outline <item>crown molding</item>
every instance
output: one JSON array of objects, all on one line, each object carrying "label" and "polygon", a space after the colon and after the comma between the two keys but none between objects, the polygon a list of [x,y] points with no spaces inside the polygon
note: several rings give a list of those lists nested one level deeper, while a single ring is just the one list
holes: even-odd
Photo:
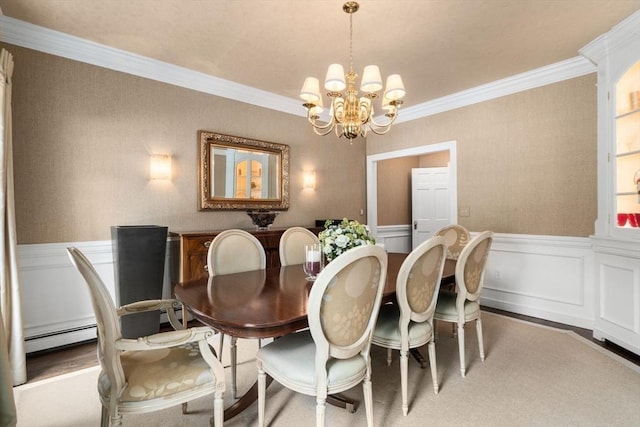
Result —
[{"label": "crown molding", "polygon": [[482,102],[570,79],[596,72],[598,70],[591,62],[580,56],[509,77],[436,99],[402,110],[395,123],[406,122]]},{"label": "crown molding", "polygon": [[633,46],[638,44],[640,40],[640,11],[637,11],[621,22],[613,27],[609,32],[601,35],[580,49],[579,53],[587,58],[596,64],[601,63],[610,51],[615,51],[623,48],[627,46]]},{"label": "crown molding", "polygon": [[[157,81],[298,116],[306,117],[306,113],[297,100],[195,71],[100,44],[5,16],[0,16],[0,41],[10,44]],[[423,103],[402,110],[396,120],[396,124],[406,122],[538,87],[582,76],[596,71],[596,67],[584,57],[578,56],[570,59]]]},{"label": "crown molding", "polygon": [[305,116],[304,110],[296,100],[192,70],[114,48],[5,16],[0,16],[0,41],[10,44],[125,73],[238,101],[295,115]]}]

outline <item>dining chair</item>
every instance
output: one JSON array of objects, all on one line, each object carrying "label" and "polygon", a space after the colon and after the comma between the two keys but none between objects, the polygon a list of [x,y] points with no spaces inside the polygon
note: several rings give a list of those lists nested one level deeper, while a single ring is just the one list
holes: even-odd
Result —
[{"label": "dining chair", "polygon": [[381,307],[373,334],[372,344],[386,348],[388,352],[387,365],[391,364],[391,350],[400,350],[400,366],[403,416],[408,414],[408,350],[428,344],[428,352],[434,393],[438,394],[439,387],[438,382],[435,351],[433,319],[445,261],[446,245],[443,237],[434,236],[422,243],[409,254],[401,266],[396,279],[396,295],[397,303],[386,304]]},{"label": "dining chair", "polygon": [[325,408],[327,396],[344,391],[362,383],[363,387],[367,422],[368,427],[373,427],[370,349],[372,331],[375,324],[386,279],[387,256],[383,248],[373,245],[362,245],[349,250],[329,263],[320,273],[311,288],[307,306],[309,329],[284,336],[259,349],[257,355],[258,379],[258,426],[263,427],[265,423],[266,380],[267,375],[286,387],[299,393],[316,397],[316,426],[321,427],[325,425]]},{"label": "dining chair", "polygon": [[458,224],[452,224],[441,228],[434,233],[434,236],[440,236],[444,237],[447,248],[447,259],[457,260],[459,257],[462,250],[471,239],[469,231],[464,227]]},{"label": "dining chair", "polygon": [[482,333],[481,313],[479,301],[484,281],[484,271],[494,235],[491,231],[485,231],[473,238],[462,250],[458,259],[455,272],[456,292],[440,292],[435,310],[434,319],[438,321],[450,322],[457,325],[458,345],[459,349],[460,371],[463,378],[466,374],[464,324],[475,319],[480,358],[483,362],[485,358]]},{"label": "dining chair", "polygon": [[291,227],[284,231],[281,237],[279,246],[280,266],[285,266],[297,264],[303,264],[305,261],[305,253],[304,251],[305,245],[312,244],[319,244],[319,238],[308,229],[301,227]]},{"label": "dining chair", "polygon": [[[223,426],[223,396],[225,389],[225,377],[224,368],[211,349],[214,332],[210,327],[197,327],[184,329],[173,309],[180,306],[179,301],[173,299],[139,301],[116,308],[109,292],[91,263],[81,251],[71,246],[67,251],[71,261],[88,285],[97,323],[98,357],[101,369],[98,380],[98,392],[102,407],[101,426],[121,426],[123,414],[150,412],[181,404],[183,413],[187,413],[187,402],[210,394],[214,395],[214,414],[210,421],[211,426]],[[156,310],[165,310],[175,331],[163,332],[135,339],[122,338],[119,318],[130,314]]]},{"label": "dining chair", "polygon": [[[207,269],[210,276],[238,273],[248,271],[266,269],[266,256],[264,248],[257,238],[244,230],[236,229],[229,229],[218,234],[212,241],[209,247],[207,257]],[[231,337],[230,354],[231,382],[231,395],[235,399],[237,395],[236,379],[237,365],[237,337]],[[224,342],[224,334],[220,331],[220,342],[218,356],[221,360]]]}]

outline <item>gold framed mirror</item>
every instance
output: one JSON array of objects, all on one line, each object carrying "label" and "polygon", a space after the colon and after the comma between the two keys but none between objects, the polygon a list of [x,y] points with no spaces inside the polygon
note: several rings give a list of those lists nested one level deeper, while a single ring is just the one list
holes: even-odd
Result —
[{"label": "gold framed mirror", "polygon": [[287,210],[289,206],[289,146],[282,144],[204,131],[198,131],[199,155],[199,210]]}]

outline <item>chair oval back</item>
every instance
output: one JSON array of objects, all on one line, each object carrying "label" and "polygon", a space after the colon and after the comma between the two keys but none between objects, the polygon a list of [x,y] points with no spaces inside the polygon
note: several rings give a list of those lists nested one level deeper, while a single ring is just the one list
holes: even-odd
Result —
[{"label": "chair oval back", "polygon": [[214,238],[208,250],[207,259],[207,267],[210,276],[229,274],[262,269],[266,268],[266,256],[264,248],[257,238],[251,234],[243,230],[237,229],[230,229],[222,232]]},{"label": "chair oval back", "polygon": [[417,322],[423,322],[432,318],[435,309],[446,256],[446,246],[445,239],[439,236],[435,236],[422,243],[411,252],[404,261],[399,270],[396,285],[396,295],[401,314],[401,323],[408,324],[410,320]]},{"label": "chair oval back", "polygon": [[444,237],[447,248],[447,259],[457,260],[459,257],[463,248],[468,244],[471,239],[470,234],[467,229],[460,225],[456,224],[451,224],[453,225],[446,226],[436,231],[433,235]]},{"label": "chair oval back", "polygon": [[304,246],[308,244],[320,243],[318,237],[308,229],[301,227],[290,227],[282,235],[280,240],[279,249],[280,262],[282,266],[286,266],[296,264],[303,264],[305,260]]},{"label": "chair oval back", "polygon": [[[387,259],[386,252],[381,247],[374,245],[363,245],[349,250],[330,262],[318,276],[309,295],[308,308],[309,327],[317,348],[317,357],[324,357],[324,362],[329,357],[344,359],[352,357],[359,353],[368,355],[371,339],[371,334],[377,317],[383,290],[386,281]],[[320,366],[325,367],[323,362]]]},{"label": "chair oval back", "polygon": [[493,236],[493,231],[486,231],[473,238],[463,250],[456,266],[456,282],[459,288],[459,292],[463,293],[466,298],[472,301],[478,301],[483,285],[484,271],[488,255],[492,244]]},{"label": "chair oval back", "polygon": [[105,285],[91,263],[81,251],[73,246],[67,249],[70,260],[83,277],[88,287],[95,314],[97,326],[98,350],[98,359],[102,369],[109,379],[114,390],[121,390],[125,384],[125,378],[118,353],[113,344],[117,339],[121,338],[120,324],[117,317],[115,305]]}]

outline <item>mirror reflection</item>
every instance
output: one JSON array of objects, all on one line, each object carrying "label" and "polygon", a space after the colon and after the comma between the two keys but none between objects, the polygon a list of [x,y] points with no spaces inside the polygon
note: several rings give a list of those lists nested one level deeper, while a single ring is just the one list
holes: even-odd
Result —
[{"label": "mirror reflection", "polygon": [[210,186],[213,190],[213,198],[255,199],[279,199],[280,168],[280,155],[263,151],[242,149],[241,150],[226,146],[212,144],[210,148],[213,167]]},{"label": "mirror reflection", "polygon": [[289,149],[287,145],[203,131],[199,131],[200,155],[199,176],[200,210],[283,210],[289,208]]}]

